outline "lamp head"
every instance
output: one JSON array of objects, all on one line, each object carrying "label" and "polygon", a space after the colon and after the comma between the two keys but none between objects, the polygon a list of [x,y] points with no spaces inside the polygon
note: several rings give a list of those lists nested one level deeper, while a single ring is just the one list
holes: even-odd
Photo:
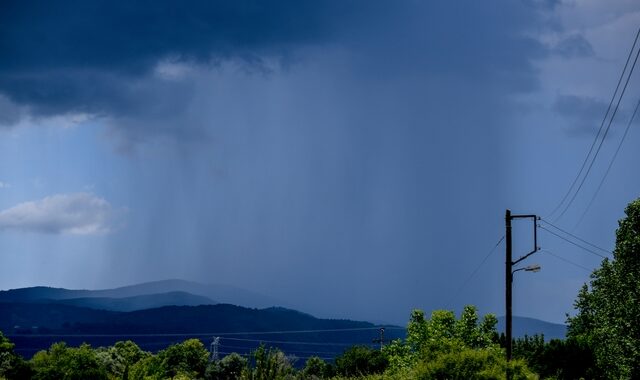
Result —
[{"label": "lamp head", "polygon": [[524,268],[525,271],[534,272],[538,272],[541,270],[541,266],[538,264],[533,264]]}]

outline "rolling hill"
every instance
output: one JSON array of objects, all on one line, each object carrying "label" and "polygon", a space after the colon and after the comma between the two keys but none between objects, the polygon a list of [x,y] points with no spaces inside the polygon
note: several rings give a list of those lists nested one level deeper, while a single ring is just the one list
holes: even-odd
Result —
[{"label": "rolling hill", "polygon": [[[172,306],[127,312],[106,311],[56,303],[5,303],[0,303],[0,328],[16,345],[16,351],[28,357],[40,350],[48,348],[53,342],[64,341],[71,346],[87,342],[94,346],[110,345],[120,340],[133,340],[145,350],[154,351],[189,338],[198,338],[207,343],[215,336],[220,336],[226,350],[247,353],[257,348],[261,343],[282,348],[288,353],[300,356],[311,348],[324,355],[333,357],[349,346],[356,344],[370,344],[378,335],[378,327],[368,322],[345,320],[321,319],[293,310],[278,307],[255,309],[225,304],[190,306]],[[404,336],[404,328],[393,328],[386,333],[386,338],[399,338]]]},{"label": "rolling hill", "polygon": [[[78,306],[95,307],[118,311],[127,311],[167,305],[189,305],[221,303],[228,303],[248,307],[255,307],[262,308],[277,305],[286,306],[283,302],[254,292],[231,286],[216,284],[202,284],[189,281],[175,279],[150,282],[110,289],[96,290],[80,290],[46,287],[40,286],[0,291],[0,302],[33,302],[71,300],[64,303]],[[129,299],[122,302],[109,301],[108,299]],[[155,297],[134,299],[134,297],[151,296]],[[103,300],[94,300],[98,298]]]},{"label": "rolling hill", "polygon": [[[155,308],[166,306],[187,306],[212,305],[217,303],[209,298],[184,292],[177,292],[172,292],[156,294],[142,295],[121,298],[99,297],[69,298],[70,299],[55,300],[55,303],[96,309],[116,311],[131,311]],[[39,302],[50,303],[53,300],[45,300]]]},{"label": "rolling hill", "polygon": [[[525,335],[532,336],[536,334],[544,334],[545,340],[554,339],[564,339],[566,335],[567,326],[563,324],[558,324],[540,320],[539,319],[517,316],[513,316],[513,328],[512,332],[514,337],[524,337]],[[498,317],[498,324],[497,328],[499,332],[504,332],[505,328],[505,317]]]}]

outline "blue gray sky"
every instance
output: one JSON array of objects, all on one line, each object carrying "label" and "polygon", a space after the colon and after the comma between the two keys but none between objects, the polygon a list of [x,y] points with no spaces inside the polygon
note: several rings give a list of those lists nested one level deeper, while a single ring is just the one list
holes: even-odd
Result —
[{"label": "blue gray sky", "polygon": [[[281,299],[283,304],[317,315],[405,323],[412,308],[460,310],[464,304],[476,304],[482,312],[503,313],[504,245],[479,265],[504,232],[504,210],[548,216],[569,188],[597,132],[640,23],[640,3],[631,0],[603,1],[316,1],[224,1],[59,2],[3,1],[0,8],[0,289],[44,285],[78,288],[102,288],[170,278],[234,285]],[[626,204],[640,195],[638,123],[633,124],[596,200],[577,226],[619,142],[640,94],[638,73],[634,74],[592,172],[566,213],[555,224],[599,246],[613,249],[615,228]],[[570,310],[578,288],[588,279],[589,271],[540,251],[528,261],[544,266],[540,274],[518,273],[514,285],[514,314],[560,322]],[[601,259],[541,230],[538,245],[584,268],[595,268]],[[516,257],[530,249],[529,224],[514,224]]]}]

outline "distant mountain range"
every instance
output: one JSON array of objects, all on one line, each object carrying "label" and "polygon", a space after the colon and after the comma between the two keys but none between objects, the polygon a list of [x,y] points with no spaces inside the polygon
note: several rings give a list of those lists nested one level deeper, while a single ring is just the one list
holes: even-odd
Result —
[{"label": "distant mountain range", "polygon": [[[180,280],[166,280],[104,290],[75,290],[46,287],[34,287],[0,291],[0,330],[16,343],[16,349],[27,357],[39,350],[48,348],[51,343],[64,340],[71,345],[87,342],[95,346],[110,345],[119,340],[133,340],[146,350],[155,351],[193,336],[207,342],[215,335],[222,337],[221,352],[238,351],[246,354],[262,342],[268,345],[280,347],[286,352],[302,357],[309,355],[311,351],[322,357],[333,358],[351,344],[370,344],[378,335],[379,325],[361,321],[316,318],[308,314],[281,307],[272,307],[279,302],[265,296],[237,288],[219,285],[206,285]],[[528,318],[514,317],[514,336],[544,334],[546,338],[564,338],[566,326]],[[396,326],[386,326],[385,339],[403,338],[406,330]],[[504,319],[499,317],[498,329],[502,331]]]},{"label": "distant mountain range", "polygon": [[[173,279],[145,283],[111,289],[97,290],[74,290],[41,286],[0,291],[0,302],[27,302],[73,300],[67,303],[78,306],[99,307],[106,310],[123,311],[138,310],[146,308],[173,305],[192,305],[226,303],[242,306],[263,308],[277,305],[286,306],[283,302],[267,296],[239,288],[217,284],[203,284],[182,280]],[[106,299],[129,299],[123,302],[111,302]],[[101,301],[94,300],[98,298],[105,299]],[[87,306],[84,302],[91,304]]]},{"label": "distant mountain range", "polygon": [[[73,290],[60,288],[36,287],[0,291],[0,328],[16,345],[16,350],[27,357],[59,340],[72,345],[88,342],[94,346],[110,345],[119,340],[133,340],[146,350],[155,351],[188,338],[198,338],[207,343],[218,333],[222,339],[221,352],[236,351],[246,354],[263,342],[268,345],[281,347],[285,352],[299,356],[309,356],[310,349],[322,357],[334,357],[350,346],[356,344],[369,344],[379,335],[378,326],[368,322],[317,318],[301,312],[281,307],[272,307],[280,302],[258,294],[237,288],[218,285],[206,285],[180,280],[167,280],[105,290]],[[384,335],[388,338],[404,338],[404,329],[395,327]],[[233,306],[231,302],[253,307]]]},{"label": "distant mountain range", "polygon": [[204,334],[252,332],[365,328],[375,327],[372,323],[346,320],[320,319],[294,310],[279,308],[254,309],[226,304],[191,306],[171,306],[126,312],[108,311],[62,304],[38,302],[34,303],[0,303],[0,330],[10,333],[15,330],[28,331],[24,334],[70,335],[75,334]]},{"label": "distant mountain range", "polygon": [[63,299],[56,300],[48,299],[38,299],[31,302],[37,303],[54,303],[102,310],[117,311],[131,311],[155,308],[165,306],[187,306],[210,305],[216,304],[216,302],[207,297],[195,295],[184,292],[177,291],[171,292],[120,298],[104,297],[87,297]]},{"label": "distant mountain range", "polygon": [[[514,316],[512,324],[512,332],[514,337],[522,337],[526,335],[531,336],[537,334],[543,334],[546,340],[555,339],[564,339],[566,336],[567,326],[563,324],[552,323],[533,318]],[[498,332],[505,332],[505,317],[498,317]]]}]

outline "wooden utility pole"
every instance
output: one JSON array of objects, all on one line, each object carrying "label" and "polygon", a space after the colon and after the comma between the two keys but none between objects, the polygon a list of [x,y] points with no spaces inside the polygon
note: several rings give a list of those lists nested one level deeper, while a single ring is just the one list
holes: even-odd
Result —
[{"label": "wooden utility pole", "polygon": [[[512,358],[512,290],[513,276],[514,272],[523,270],[528,271],[537,271],[541,268],[538,266],[531,266],[524,268],[519,268],[514,271],[513,266],[519,263],[533,254],[538,251],[537,242],[537,224],[538,216],[534,214],[520,215],[512,215],[508,208],[505,214],[505,236],[506,248],[505,271],[505,305],[506,313],[505,317],[506,357],[509,362]],[[512,228],[511,223],[513,219],[533,219],[533,235],[534,245],[533,250],[517,260],[513,261],[512,248]]]},{"label": "wooden utility pole", "polygon": [[506,250],[505,273],[505,295],[506,321],[505,323],[506,327],[505,331],[506,339],[506,357],[509,362],[512,357],[512,284],[513,274],[512,269],[513,265],[512,254],[512,234],[511,219],[512,221],[511,211],[507,208],[505,216],[505,234]]}]

